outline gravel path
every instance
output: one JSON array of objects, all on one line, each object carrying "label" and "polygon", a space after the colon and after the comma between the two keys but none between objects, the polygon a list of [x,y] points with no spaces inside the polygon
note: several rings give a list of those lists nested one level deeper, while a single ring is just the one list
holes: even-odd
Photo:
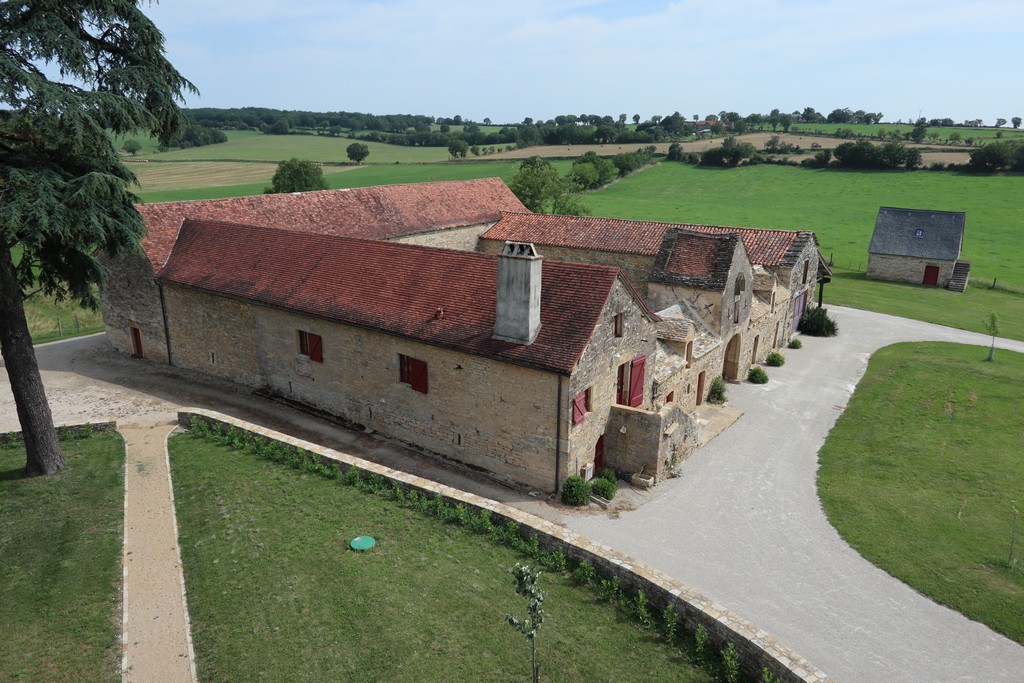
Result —
[{"label": "gravel path", "polygon": [[176,425],[120,425],[119,430],[126,439],[124,546],[123,563],[123,682],[195,683],[196,677],[183,580],[166,446],[166,439]]},{"label": "gravel path", "polygon": [[[938,605],[864,560],[841,539],[825,517],[816,494],[817,453],[863,374],[871,352],[898,341],[934,340],[989,345],[989,337],[919,322],[833,306],[841,335],[833,339],[802,338],[804,349],[788,352],[786,366],[772,369],[770,384],[729,386],[729,404],[745,413],[734,425],[687,460],[682,477],[659,485],[650,499],[635,511],[617,516],[573,515],[562,522],[570,528],[629,554],[681,580],[763,628],[843,683],[890,681],[1024,681],[1024,648],[951,610]],[[997,346],[1024,352],[1024,342],[1000,341]]]},{"label": "gravel path", "polygon": [[[118,419],[129,441],[125,492],[153,484],[153,495],[171,498],[168,480],[156,481],[161,457],[165,474],[164,426],[175,420],[178,405],[206,407],[522,508],[617,548],[685,582],[760,626],[843,683],[890,681],[1019,681],[1024,679],[1024,648],[927,599],[868,563],[845,544],[824,517],[815,492],[817,452],[864,372],[874,350],[899,341],[934,340],[988,345],[986,336],[874,313],[832,307],[842,332],[835,340],[804,338],[804,349],[790,352],[788,364],[772,371],[770,384],[730,386],[730,404],[745,415],[686,462],[682,477],[628,497],[636,509],[622,508],[615,513],[577,513],[499,486],[373,436],[351,432],[218,381],[111,352],[100,335],[45,345],[36,349],[56,423],[72,423],[95,419]],[[126,603],[126,613],[157,621],[185,619],[177,554],[162,559],[165,580],[152,596],[182,602],[181,617],[155,603]],[[130,658],[126,680],[172,680],[165,670],[195,676],[181,666],[189,647],[176,635],[169,637],[159,677],[143,676],[141,652]],[[132,526],[148,511],[129,513],[126,499],[126,566],[128,578],[146,576],[135,553]],[[19,429],[5,372],[0,368],[0,432]],[[1000,340],[998,347],[1024,353],[1024,343]],[[145,587],[126,587],[126,600],[145,595]],[[155,548],[166,553],[171,548],[166,537]],[[127,630],[127,649],[138,639]]]}]

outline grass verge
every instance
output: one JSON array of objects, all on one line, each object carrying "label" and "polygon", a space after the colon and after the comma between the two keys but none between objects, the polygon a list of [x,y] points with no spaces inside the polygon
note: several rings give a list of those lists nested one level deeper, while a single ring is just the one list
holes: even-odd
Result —
[{"label": "grass verge", "polygon": [[[928,344],[897,344],[877,351],[850,402],[819,454],[818,492],[829,519],[846,541],[867,559],[920,592],[1024,644],[1024,554],[1020,537],[1013,558],[1009,558],[1013,504],[1024,512],[1024,460],[1020,457],[1024,437],[1020,388],[1024,382],[1024,355],[997,350],[994,363],[986,362],[987,348],[928,342]],[[1018,519],[1017,535],[1023,535],[1024,519]]]},{"label": "grass verge", "polygon": [[[525,603],[515,595],[508,568],[525,556],[492,541],[486,533],[475,534],[416,510],[388,495],[372,495],[304,469],[290,469],[189,434],[171,438],[171,460],[198,669],[201,680],[277,680],[502,681],[529,678],[529,644],[503,621],[505,613],[525,614]],[[688,655],[663,643],[657,633],[637,627],[621,612],[599,603],[590,592],[574,587],[568,575],[554,571],[542,575],[547,618],[537,640],[544,680],[711,681],[711,675],[690,665]],[[374,535],[378,545],[368,553],[347,551],[347,541],[358,535]],[[448,507],[453,521],[467,512]],[[433,506],[429,500],[420,498],[419,506]]]},{"label": "grass verge", "polygon": [[21,444],[0,447],[0,641],[0,678],[7,680],[46,681],[120,681],[120,620],[118,611],[123,515],[124,444],[120,436],[112,434],[62,442],[68,465],[63,472],[49,477],[22,478],[26,455]]}]

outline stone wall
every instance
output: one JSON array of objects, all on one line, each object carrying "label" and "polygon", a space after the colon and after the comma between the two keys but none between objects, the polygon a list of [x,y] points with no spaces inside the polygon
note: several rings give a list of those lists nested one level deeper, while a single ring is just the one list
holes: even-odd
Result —
[{"label": "stone wall", "polygon": [[[165,289],[174,365],[216,375],[325,411],[345,421],[371,429],[484,472],[503,483],[525,485],[548,493],[555,490],[557,460],[560,483],[569,471],[565,452],[571,403],[565,381],[556,374],[471,355],[376,332],[275,309],[253,305],[168,285]],[[413,390],[411,385],[400,381],[399,354],[427,363],[427,394]],[[323,362],[313,361],[299,352],[299,330],[322,336]],[[558,443],[558,401],[562,401],[562,444]]]},{"label": "stone wall", "polygon": [[702,625],[709,635],[709,650],[719,651],[731,643],[736,647],[743,672],[752,679],[759,681],[763,670],[767,669],[784,683],[833,683],[833,679],[765,631],[736,613],[717,604],[685,584],[622,553],[541,518],[504,504],[304,441],[220,414],[200,409],[187,409],[179,412],[179,424],[187,428],[195,418],[221,429],[232,427],[254,433],[265,439],[301,449],[318,457],[325,463],[357,468],[363,476],[377,475],[408,490],[441,496],[450,504],[462,504],[473,510],[489,510],[495,523],[516,522],[523,534],[537,537],[541,546],[550,551],[561,550],[573,565],[588,560],[603,576],[618,577],[623,591],[632,594],[642,590],[659,613],[671,605],[681,617],[682,627],[692,634]]},{"label": "stone wall", "polygon": [[917,258],[877,254],[870,254],[866,278],[872,279],[922,284],[926,266],[937,266],[939,270],[936,287],[946,287],[951,279],[955,261],[934,260]]},{"label": "stone wall", "polygon": [[654,478],[655,483],[663,481],[696,449],[698,428],[695,421],[679,405],[672,403],[664,406],[657,412],[639,410],[625,406],[614,406],[608,421],[605,447],[606,465],[615,469],[634,474],[643,474]]},{"label": "stone wall", "polygon": [[477,225],[443,229],[427,232],[401,236],[392,238],[388,241],[420,245],[464,251],[477,251],[479,236],[492,227],[494,223],[486,223]]},{"label": "stone wall", "polygon": [[[653,385],[654,368],[658,360],[657,325],[647,316],[621,280],[616,283],[602,317],[568,384],[566,422],[568,429],[568,474],[578,474],[583,467],[595,461],[595,449],[598,439],[606,434],[606,426],[616,399],[619,367],[641,356],[647,357],[641,410],[654,410]],[[572,425],[571,401],[573,397],[589,388],[591,393],[590,410],[579,425]],[[615,317],[618,313],[622,315],[622,336],[615,337]]]},{"label": "stone wall", "polygon": [[[83,436],[94,433],[109,433],[117,431],[117,423],[114,421],[99,421],[74,424],[63,424],[55,425],[59,436],[70,435]],[[24,442],[24,436],[22,431],[13,431],[0,433],[0,445],[4,445]]]},{"label": "stone wall", "polygon": [[167,363],[168,357],[162,306],[160,300],[160,289],[153,279],[153,269],[146,256],[140,253],[113,259],[100,254],[100,260],[109,270],[107,281],[101,291],[101,301],[104,323],[108,340],[114,348],[126,353],[134,353],[131,331],[132,326],[139,329],[142,343],[142,356]]}]

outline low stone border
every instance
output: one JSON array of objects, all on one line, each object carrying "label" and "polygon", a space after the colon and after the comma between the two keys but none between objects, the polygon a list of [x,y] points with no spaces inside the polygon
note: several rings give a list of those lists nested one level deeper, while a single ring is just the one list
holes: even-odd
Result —
[{"label": "low stone border", "polygon": [[[117,423],[114,421],[102,421],[68,425],[56,425],[59,438],[65,435],[72,435],[80,437],[93,433],[107,433],[117,431]],[[24,439],[22,431],[14,431],[10,432],[0,433],[0,445],[16,443],[23,443]]]},{"label": "low stone border", "polygon": [[441,495],[447,502],[490,511],[495,523],[512,521],[518,524],[522,533],[536,536],[541,547],[550,551],[559,550],[575,564],[587,560],[601,573],[618,578],[624,591],[643,591],[653,605],[662,611],[671,604],[680,616],[683,626],[692,634],[700,624],[706,629],[713,650],[723,649],[731,642],[738,651],[743,673],[758,681],[764,668],[786,683],[835,683],[832,678],[781,643],[767,632],[714,602],[681,582],[622,553],[539,517],[507,505],[296,438],[212,411],[188,407],[178,412],[178,423],[187,429],[195,418],[202,420],[215,429],[226,431],[231,427],[258,435],[266,440],[297,448],[320,458],[321,462],[357,468],[363,476],[377,475],[408,490]]}]

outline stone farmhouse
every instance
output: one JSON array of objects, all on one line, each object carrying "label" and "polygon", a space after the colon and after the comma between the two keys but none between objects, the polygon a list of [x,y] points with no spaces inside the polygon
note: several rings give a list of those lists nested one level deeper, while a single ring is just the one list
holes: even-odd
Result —
[{"label": "stone farmhouse", "polygon": [[942,287],[961,292],[965,290],[969,280],[970,262],[960,260],[965,223],[965,213],[927,210],[880,207],[869,248],[867,278]]},{"label": "stone farmhouse", "polygon": [[502,481],[555,492],[570,474],[590,476],[603,465],[638,474],[653,483],[668,477],[697,444],[695,410],[706,397],[711,378],[739,379],[768,352],[789,341],[821,263],[813,233],[531,215],[498,178],[139,206],[149,228],[142,254],[114,262],[102,299],[109,342],[122,351],[225,378],[341,418],[474,468]]},{"label": "stone farmhouse", "polygon": [[648,305],[664,319],[692,328],[695,345],[686,349],[687,369],[697,371],[664,379],[664,392],[687,405],[701,405],[707,380],[720,375],[733,382],[743,378],[751,366],[790,340],[813,292],[814,283],[829,272],[820,256],[814,234],[807,231],[762,230],[602,218],[554,216],[504,211],[500,221],[481,236],[481,249],[494,254],[506,240],[533,242],[542,253],[554,258],[606,265],[618,265],[638,288]]}]

